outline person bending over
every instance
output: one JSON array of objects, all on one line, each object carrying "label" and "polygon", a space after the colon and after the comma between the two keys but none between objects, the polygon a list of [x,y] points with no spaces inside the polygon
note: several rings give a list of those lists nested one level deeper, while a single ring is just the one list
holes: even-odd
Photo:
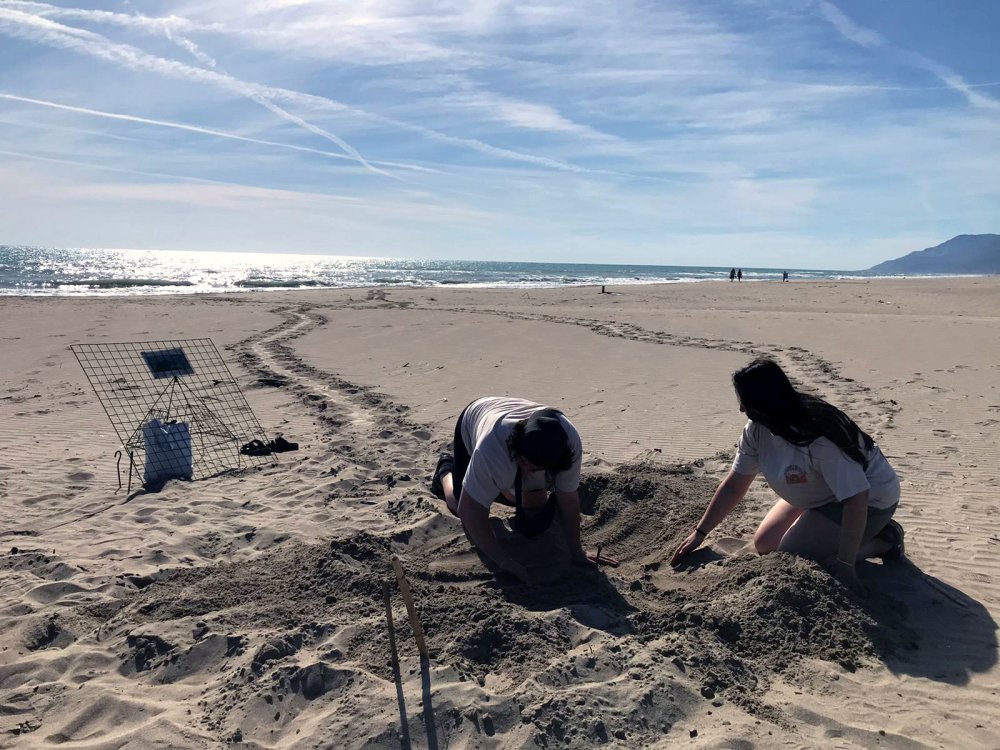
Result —
[{"label": "person bending over", "polygon": [[742,499],[759,471],[779,498],[758,527],[753,541],[759,555],[781,550],[829,564],[837,577],[857,594],[866,591],[856,575],[856,561],[867,558],[897,559],[904,553],[903,528],[892,519],[900,497],[899,480],[874,440],[838,409],[819,398],[796,390],[780,366],[771,359],[758,359],[733,374],[733,382],[741,410],[749,419],[739,440],[731,471],[721,482],[695,530],[679,545],[670,562],[675,566],[700,546],[706,537]]},{"label": "person bending over", "polygon": [[494,533],[489,520],[491,505],[495,502],[515,506],[512,530],[526,537],[538,536],[547,529],[557,514],[573,561],[585,565],[593,564],[581,545],[579,487],[582,459],[582,441],[575,427],[561,412],[524,399],[507,397],[484,397],[471,402],[458,417],[454,437],[454,455],[445,454],[439,459],[431,488],[432,493],[445,501],[450,511],[459,518],[474,545],[502,570],[524,581],[529,580],[526,568],[510,556]]}]

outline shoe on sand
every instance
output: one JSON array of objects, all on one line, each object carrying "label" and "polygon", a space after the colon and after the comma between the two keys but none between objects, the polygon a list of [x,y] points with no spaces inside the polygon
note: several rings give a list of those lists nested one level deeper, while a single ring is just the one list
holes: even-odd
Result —
[{"label": "shoe on sand", "polygon": [[269,442],[269,444],[273,452],[282,452],[298,450],[298,443],[287,441],[283,436],[279,436],[274,440]]},{"label": "shoe on sand", "polygon": [[444,453],[439,458],[431,481],[430,490],[433,495],[439,499],[445,500],[445,496],[442,481],[443,475],[453,472],[454,460],[452,454]]},{"label": "shoe on sand", "polygon": [[264,456],[272,454],[272,448],[268,445],[258,439],[254,439],[240,447],[239,452],[244,455],[255,456]]},{"label": "shoe on sand", "polygon": [[905,533],[902,526],[896,521],[891,519],[883,529],[879,533],[877,537],[889,543],[891,546],[889,550],[880,556],[883,561],[891,561],[901,559],[905,554],[905,544],[904,539]]}]

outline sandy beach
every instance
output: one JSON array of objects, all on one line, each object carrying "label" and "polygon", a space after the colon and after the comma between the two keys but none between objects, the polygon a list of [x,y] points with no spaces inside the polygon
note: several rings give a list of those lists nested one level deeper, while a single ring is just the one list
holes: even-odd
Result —
[{"label": "sandy beach", "polygon": [[[998,748],[997,618],[1000,614],[1000,277],[775,283],[708,283],[547,289],[387,288],[139,298],[0,298],[0,747],[145,748]],[[666,561],[697,520],[729,464],[743,423],[729,378],[735,369],[760,355],[773,356],[802,385],[842,408],[876,438],[903,482],[898,518],[907,531],[907,559],[862,566],[871,597],[860,603],[817,566],[780,555],[758,558],[745,547],[774,496],[760,479],[690,567],[675,572]],[[497,581],[482,565],[453,517],[427,490],[437,453],[450,441],[457,412],[476,396],[517,395],[560,408],[578,428],[584,442],[584,542],[622,560],[619,568],[582,572],[558,554],[558,529],[536,542],[513,542],[537,579],[531,587]],[[269,437],[280,433],[301,446],[244,471],[192,482],[170,481],[159,493],[119,490],[114,453],[121,445],[70,344],[206,338],[217,344]],[[422,665],[390,565],[396,555],[407,573],[431,655]],[[382,582],[390,580],[401,680],[393,679]]]}]

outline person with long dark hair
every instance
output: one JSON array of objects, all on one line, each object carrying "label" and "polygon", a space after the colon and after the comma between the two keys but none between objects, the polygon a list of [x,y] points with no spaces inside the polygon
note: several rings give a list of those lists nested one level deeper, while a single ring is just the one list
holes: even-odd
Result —
[{"label": "person with long dark hair", "polygon": [[872,557],[899,558],[904,552],[902,527],[892,519],[900,497],[899,480],[877,444],[844,413],[822,399],[795,389],[777,362],[762,357],[733,373],[733,382],[741,410],[749,418],[738,443],[731,471],[721,482],[697,526],[676,550],[670,563],[676,565],[701,545],[706,537],[742,499],[759,472],[779,497],[758,528],[753,539],[757,553],[789,552],[829,564],[838,578],[858,594],[865,591],[856,574],[856,561]]},{"label": "person with long dark hair", "polygon": [[430,492],[445,501],[450,512],[460,519],[470,539],[482,554],[505,572],[527,582],[529,576],[524,566],[512,557],[494,533],[489,521],[491,505],[496,502],[516,507],[511,526],[516,533],[529,538],[543,534],[557,515],[573,562],[584,565],[594,564],[581,545],[579,487],[583,452],[581,437],[572,423],[559,411],[524,399],[505,397],[485,397],[473,401],[459,414],[454,433],[454,454],[442,454],[436,466]]}]

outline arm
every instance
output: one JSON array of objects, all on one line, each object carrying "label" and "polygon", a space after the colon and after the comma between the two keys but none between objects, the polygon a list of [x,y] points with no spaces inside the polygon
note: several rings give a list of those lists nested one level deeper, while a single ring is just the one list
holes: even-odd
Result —
[{"label": "arm", "polygon": [[842,583],[859,596],[865,596],[864,586],[857,577],[856,563],[867,520],[867,510],[870,493],[870,485],[862,466],[851,460],[840,450],[824,439],[815,442],[819,459],[817,465],[825,481],[842,504],[839,541],[833,567],[834,574]]},{"label": "arm", "polygon": [[578,490],[568,491],[555,491],[561,527],[572,558],[576,561],[586,562],[587,556],[581,545],[580,528],[580,504]]},{"label": "arm", "polygon": [[731,470],[719,485],[696,528],[677,549],[671,559],[670,564],[675,565],[701,545],[705,538],[731,511],[743,498],[757,474],[741,474]]},{"label": "arm", "polygon": [[864,490],[844,500],[843,505],[839,546],[837,557],[838,564],[848,565],[853,568],[857,559],[867,520],[867,511],[869,495],[869,490]]},{"label": "arm", "polygon": [[847,588],[860,597],[866,596],[867,590],[863,583],[858,579],[855,565],[867,521],[868,489],[843,500],[840,537],[837,558],[834,563],[834,574]]},{"label": "arm", "polygon": [[489,508],[479,503],[463,488],[459,505],[459,516],[466,532],[472,542],[481,553],[503,570],[524,581],[528,579],[526,570],[509,555],[495,536],[489,522]]},{"label": "arm", "polygon": [[495,536],[489,524],[489,509],[471,497],[467,491],[463,489],[459,506],[459,516],[465,529],[474,545],[487,557],[498,565],[508,556]]}]

